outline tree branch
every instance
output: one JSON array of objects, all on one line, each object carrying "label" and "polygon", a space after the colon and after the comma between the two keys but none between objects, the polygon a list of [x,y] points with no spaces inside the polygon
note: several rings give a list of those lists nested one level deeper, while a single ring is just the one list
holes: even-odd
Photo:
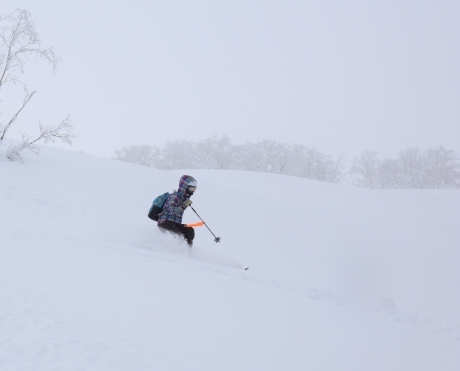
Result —
[{"label": "tree branch", "polygon": [[17,118],[20,113],[24,108],[36,92],[37,91],[33,91],[32,93],[26,95],[25,99],[24,99],[22,107],[20,108],[8,123],[5,127],[4,126],[3,132],[0,133],[1,134],[0,138],[0,142],[3,141],[4,138],[11,125],[15,122]]}]

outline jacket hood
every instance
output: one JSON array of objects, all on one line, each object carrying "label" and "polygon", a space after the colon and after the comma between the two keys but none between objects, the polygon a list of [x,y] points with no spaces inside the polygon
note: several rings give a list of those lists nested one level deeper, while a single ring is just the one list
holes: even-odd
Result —
[{"label": "jacket hood", "polygon": [[187,175],[183,175],[180,179],[179,185],[178,192],[179,193],[183,195],[187,195],[186,190],[188,185],[193,182],[195,182],[196,185],[196,180],[191,176]]}]

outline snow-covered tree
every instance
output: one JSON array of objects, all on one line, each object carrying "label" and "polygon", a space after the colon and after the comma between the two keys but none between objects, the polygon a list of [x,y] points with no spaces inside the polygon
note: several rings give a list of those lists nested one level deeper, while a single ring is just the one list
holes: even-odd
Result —
[{"label": "snow-covered tree", "polygon": [[[24,88],[25,97],[17,110],[10,119],[5,122],[0,122],[0,146],[2,145],[10,128],[17,120],[19,115],[35,94],[35,91],[29,92],[26,85],[19,77],[23,72],[27,62],[33,57],[47,61],[52,68],[54,74],[57,70],[60,60],[51,47],[43,49],[41,47],[41,40],[35,29],[36,23],[27,10],[18,9],[12,13],[0,17],[0,92],[5,92],[4,87],[9,84],[20,85]],[[71,138],[77,137],[74,133],[74,124],[68,116],[57,126],[44,126],[39,122],[39,135],[34,139],[22,132],[23,143],[19,145],[11,145],[5,153],[10,160],[24,161],[22,155],[28,151],[38,154],[40,150],[36,143],[42,139],[46,143],[58,139],[71,145]]]},{"label": "snow-covered tree", "polygon": [[113,158],[117,160],[128,162],[150,167],[157,168],[162,168],[162,159],[161,150],[157,147],[149,145],[134,145],[130,146],[125,146],[120,150],[116,150]]},{"label": "snow-covered tree", "polygon": [[198,162],[201,168],[210,169],[229,169],[234,161],[234,153],[230,138],[225,135],[219,138],[215,137],[198,142],[196,146],[196,153],[199,157]]},{"label": "snow-covered tree", "polygon": [[370,188],[389,189],[387,188],[406,189],[425,189],[448,188],[460,188],[460,163],[458,155],[452,150],[448,150],[442,147],[437,147],[428,149],[423,152],[417,148],[410,148],[401,152],[396,159],[385,158],[381,161],[378,157],[378,153],[374,151],[364,151],[360,157],[354,159],[351,170],[352,178],[356,185]]},{"label": "snow-covered tree", "polygon": [[460,163],[459,156],[452,150],[448,150],[442,147],[429,148],[424,154],[423,158],[424,166],[424,184],[425,188],[460,188]]},{"label": "snow-covered tree", "polygon": [[380,161],[378,158],[378,153],[372,150],[368,150],[363,152],[359,158],[353,158],[353,164],[350,170],[352,176],[353,184],[359,186],[373,189],[378,187],[378,170],[380,165]]},{"label": "snow-covered tree", "polygon": [[39,128],[40,134],[34,139],[22,132],[22,143],[15,145],[11,145],[8,149],[6,153],[7,158],[13,161],[18,161],[23,162],[23,155],[28,151],[37,154],[38,156],[40,149],[37,144],[38,141],[42,140],[46,143],[53,143],[57,140],[70,144],[72,144],[71,139],[76,136],[73,132],[75,123],[68,117],[61,122],[58,126],[45,126],[41,123],[39,123]]},{"label": "snow-covered tree", "polygon": [[167,142],[162,152],[163,160],[164,158],[163,168],[164,170],[185,169],[190,169],[197,168],[197,166],[200,155],[196,150],[197,144],[196,142],[189,140],[177,140],[173,142]]},{"label": "snow-covered tree", "polygon": [[225,135],[221,137],[215,137],[197,142],[193,141],[178,140],[171,142],[167,142],[163,149],[150,146],[129,146],[115,152],[114,158],[120,160],[144,165],[164,170],[183,169],[228,169],[264,172],[291,175],[337,183],[341,182],[343,178],[344,155],[340,157],[338,161],[334,161],[331,157],[323,154],[316,150],[297,144],[291,145],[268,140],[257,143],[248,143],[244,145],[232,145],[230,138]]},{"label": "snow-covered tree", "polygon": [[350,174],[348,172],[344,174],[345,168],[346,156],[345,154],[341,154],[337,160],[335,161],[333,170],[330,176],[330,182],[335,183],[341,183],[346,176]]},{"label": "snow-covered tree", "polygon": [[402,188],[403,179],[402,176],[402,171],[399,159],[392,159],[384,158],[379,164],[377,176],[377,188],[386,189],[395,189]]}]

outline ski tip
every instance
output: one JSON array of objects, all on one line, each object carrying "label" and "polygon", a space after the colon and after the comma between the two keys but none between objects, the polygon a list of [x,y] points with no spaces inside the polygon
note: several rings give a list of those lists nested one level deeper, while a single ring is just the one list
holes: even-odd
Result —
[{"label": "ski tip", "polygon": [[250,267],[246,267],[245,269],[244,267],[244,270],[248,270],[249,268]]}]

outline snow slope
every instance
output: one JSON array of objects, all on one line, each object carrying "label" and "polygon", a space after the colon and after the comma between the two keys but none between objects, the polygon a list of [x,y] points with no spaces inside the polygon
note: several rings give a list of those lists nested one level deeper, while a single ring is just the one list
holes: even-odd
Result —
[{"label": "snow slope", "polygon": [[[78,153],[44,147],[40,158],[30,157],[25,165],[0,160],[0,370],[143,370],[220,370],[460,370],[460,336],[459,247],[460,193],[455,191],[372,191],[277,175],[244,172],[199,170],[166,172]],[[216,244],[206,228],[198,228],[195,246],[191,251],[181,242],[159,232],[146,215],[154,196],[177,187],[179,176],[188,173],[198,180],[198,190],[193,197],[195,208],[223,242]],[[191,210],[186,210],[185,223],[198,220]]]}]

